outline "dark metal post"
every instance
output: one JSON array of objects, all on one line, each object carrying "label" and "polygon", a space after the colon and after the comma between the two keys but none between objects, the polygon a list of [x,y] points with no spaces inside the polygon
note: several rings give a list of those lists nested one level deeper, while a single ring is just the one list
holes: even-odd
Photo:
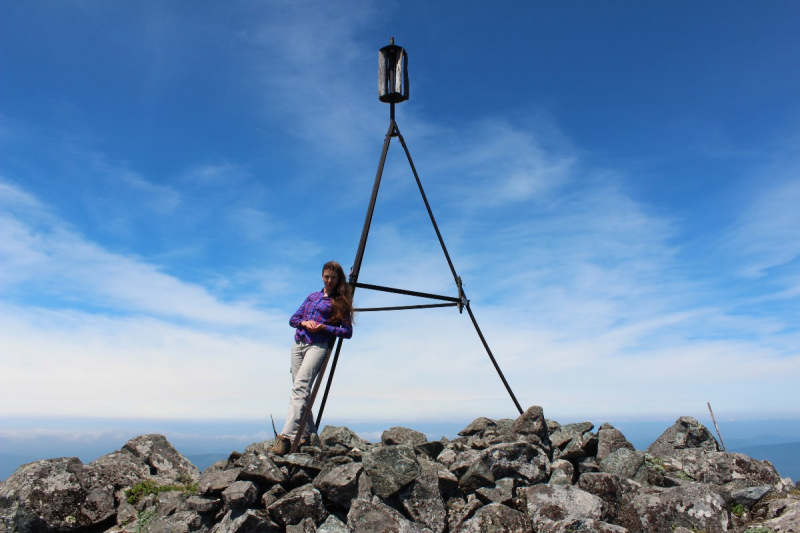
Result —
[{"label": "dark metal post", "polygon": [[440,232],[431,208],[407,146],[398,128],[396,127],[397,135],[405,152],[426,208],[440,244],[448,263],[459,291],[459,298],[464,304],[469,314],[475,328],[497,372],[518,410],[521,415],[524,412],[512,391],[508,383],[498,365],[484,337],[472,312],[462,286],[461,278],[457,274]]},{"label": "dark metal post", "polygon": [[510,387],[492,353],[480,329],[467,300],[466,306],[465,306],[483,345],[504,385],[512,399],[520,414],[523,414],[524,412]]},{"label": "dark metal post", "polygon": [[[391,139],[395,134],[397,127],[394,121],[394,104],[391,104],[392,116],[389,127],[385,138],[369,204],[359,243],[349,281],[352,287],[354,295],[356,289],[356,285],[361,267],[378,194],[387,155]],[[335,353],[332,365],[317,417],[317,424],[319,427],[327,400],[341,349],[342,339],[338,339]]]}]

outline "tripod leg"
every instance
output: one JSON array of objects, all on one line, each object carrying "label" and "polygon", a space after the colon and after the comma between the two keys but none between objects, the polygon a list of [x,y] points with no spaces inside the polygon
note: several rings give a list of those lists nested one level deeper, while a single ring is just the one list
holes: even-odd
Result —
[{"label": "tripod leg", "polygon": [[[398,131],[394,120],[392,120],[384,140],[381,156],[365,220],[350,279],[351,285],[354,285],[358,279],[373,215],[383,172],[386,158],[392,136]],[[355,285],[353,288],[355,292]]]},{"label": "tripod leg", "polygon": [[319,427],[327,400],[327,399],[334,375],[342,345],[342,339],[340,338],[337,342],[337,346],[335,352],[329,376],[316,419],[317,426]]},{"label": "tripod leg", "polygon": [[409,150],[398,128],[396,127],[397,135],[404,150],[408,160],[411,169],[414,176],[430,219],[444,254],[454,278],[458,284],[458,276],[444,242],[426,195],[414,164]]},{"label": "tripod leg", "polygon": [[512,399],[520,414],[524,414],[522,409],[498,365],[479,327],[470,307],[462,288],[460,279],[457,274],[440,232],[431,208],[407,146],[399,130],[399,128],[395,127],[396,133],[405,152],[423,200],[443,252],[459,289],[459,295],[466,304],[465,305],[474,326],[496,370]]},{"label": "tripod leg", "polygon": [[[361,266],[379,189],[391,138],[397,132],[397,127],[392,117],[384,142],[370,200],[359,244],[350,278],[350,282],[355,293],[355,286]],[[329,375],[317,419],[317,425],[320,423],[332,382],[342,345],[342,338],[338,339],[330,375]],[[312,406],[327,363],[327,356],[315,386],[314,392],[309,400],[306,409],[307,414],[311,412]],[[301,430],[305,428],[308,417],[305,412],[301,421]],[[293,452],[299,440],[300,431],[292,447]]]},{"label": "tripod leg", "polygon": [[520,414],[523,414],[524,412],[510,387],[491,351],[480,329],[468,302],[468,300],[465,306],[476,330],[490,358],[492,363]]}]

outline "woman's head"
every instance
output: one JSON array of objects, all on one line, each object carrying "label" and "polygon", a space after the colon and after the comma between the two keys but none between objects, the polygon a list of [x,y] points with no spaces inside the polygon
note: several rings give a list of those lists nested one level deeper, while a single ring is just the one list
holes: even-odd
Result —
[{"label": "woman's head", "polygon": [[352,290],[349,284],[347,283],[343,269],[340,264],[334,261],[329,261],[323,266],[322,273],[322,279],[325,286],[325,292],[331,300],[332,311],[331,316],[331,320],[333,324],[340,324],[346,321],[352,323],[353,314],[352,297]]},{"label": "woman's head", "polygon": [[340,264],[334,261],[329,261],[323,266],[322,273],[322,278],[325,285],[325,289],[328,295],[332,297],[339,293],[342,285],[347,283],[344,274],[343,269]]}]

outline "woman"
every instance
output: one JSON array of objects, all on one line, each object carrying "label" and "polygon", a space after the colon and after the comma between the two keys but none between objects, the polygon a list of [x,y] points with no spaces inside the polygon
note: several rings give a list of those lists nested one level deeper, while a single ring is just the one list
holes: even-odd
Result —
[{"label": "woman", "polygon": [[[353,316],[352,289],[346,281],[342,267],[336,262],[330,261],[323,266],[322,273],[323,289],[308,296],[288,323],[296,329],[294,344],[291,350],[291,371],[293,383],[290,395],[290,402],[285,424],[270,451],[282,456],[288,452],[299,428],[300,419],[307,402],[311,385],[319,372],[327,351],[331,348],[336,337],[351,338]],[[301,443],[317,431],[312,415],[308,420]]]}]

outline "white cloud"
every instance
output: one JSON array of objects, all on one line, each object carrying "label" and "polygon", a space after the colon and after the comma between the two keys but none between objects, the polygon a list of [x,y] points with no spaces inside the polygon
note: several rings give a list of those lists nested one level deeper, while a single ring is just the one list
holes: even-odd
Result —
[{"label": "white cloud", "polygon": [[249,171],[240,165],[227,161],[219,163],[211,163],[196,165],[188,169],[180,179],[185,183],[197,182],[204,185],[213,185],[217,186],[222,185],[233,186],[249,179],[253,176]]},{"label": "white cloud", "polygon": [[577,159],[576,151],[561,140],[561,136],[553,133],[554,127],[546,128],[554,137],[545,148],[542,141],[542,129],[528,124],[524,128],[503,120],[486,118],[463,124],[456,130],[447,130],[429,125],[426,129],[421,148],[418,152],[412,151],[412,156],[420,157],[427,173],[438,182],[446,175],[449,192],[466,205],[461,207],[480,208],[517,205],[529,199],[545,205],[554,192],[572,180]]},{"label": "white cloud", "polygon": [[281,321],[270,320],[252,332],[232,330],[214,332],[206,328],[175,325],[154,318],[105,316],[73,311],[52,311],[4,304],[0,306],[2,378],[0,400],[4,416],[76,416],[172,418],[264,418],[270,408],[275,411],[283,410],[288,368],[288,342],[275,345],[271,339],[285,339],[290,329]]},{"label": "white cloud", "polygon": [[[125,222],[126,226],[131,224],[129,219],[141,216],[147,216],[151,213],[161,217],[167,216],[175,212],[181,203],[181,194],[171,186],[153,183],[139,173],[132,170],[124,163],[110,161],[106,156],[98,152],[86,154],[88,161],[87,167],[101,177],[100,182],[99,195],[104,202],[93,205],[99,215]],[[135,201],[136,209],[129,208]]]},{"label": "white cloud", "polygon": [[7,212],[2,215],[2,255],[5,265],[1,280],[9,290],[15,284],[26,284],[34,293],[40,292],[82,305],[98,305],[115,312],[144,313],[176,319],[186,319],[218,324],[251,326],[272,318],[269,314],[244,304],[220,302],[204,288],[198,285],[184,282],[162,271],[156,266],[134,257],[108,252],[96,244],[86,240],[69,228],[59,223],[29,195],[10,185],[4,184],[3,197],[14,200],[22,197],[28,218],[39,213],[32,222],[23,221],[15,215],[16,206],[6,201]]},{"label": "white cloud", "polygon": [[752,277],[765,275],[769,269],[780,266],[795,260],[800,256],[800,219],[800,181],[794,171],[789,178],[773,183],[767,182],[762,185],[750,204],[741,214],[729,237],[730,253],[743,261],[744,275]]}]

